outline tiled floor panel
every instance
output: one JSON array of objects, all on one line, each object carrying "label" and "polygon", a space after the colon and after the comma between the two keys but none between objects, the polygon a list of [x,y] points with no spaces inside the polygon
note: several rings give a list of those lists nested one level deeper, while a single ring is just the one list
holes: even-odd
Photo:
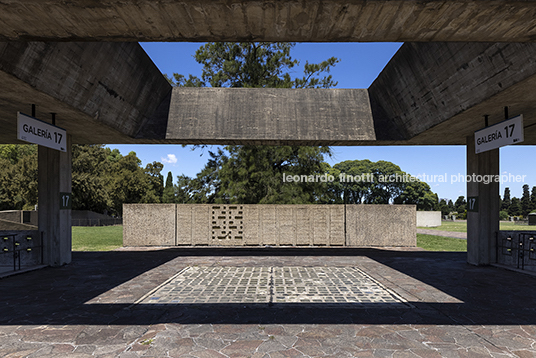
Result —
[{"label": "tiled floor panel", "polygon": [[188,267],[159,287],[139,302],[143,304],[192,304],[207,303],[211,304],[222,303],[259,303],[350,304],[355,307],[372,308],[406,308],[410,307],[404,300],[359,269],[348,267]]}]

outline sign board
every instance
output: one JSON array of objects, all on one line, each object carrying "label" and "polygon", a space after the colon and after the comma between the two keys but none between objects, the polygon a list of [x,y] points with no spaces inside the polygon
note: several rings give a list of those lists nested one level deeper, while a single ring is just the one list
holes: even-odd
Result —
[{"label": "sign board", "polygon": [[71,193],[60,192],[60,210],[69,209],[73,208],[72,207],[72,202]]},{"label": "sign board", "polygon": [[66,152],[67,142],[67,138],[65,130],[30,116],[24,114],[18,111],[17,116],[17,138],[24,141],[65,152]]},{"label": "sign board", "polygon": [[476,197],[468,197],[467,200],[467,211],[470,212],[478,212],[479,210],[479,200],[478,196],[474,196]]},{"label": "sign board", "polygon": [[520,115],[475,132],[475,150],[476,154],[504,146],[519,143],[524,141],[523,116]]}]

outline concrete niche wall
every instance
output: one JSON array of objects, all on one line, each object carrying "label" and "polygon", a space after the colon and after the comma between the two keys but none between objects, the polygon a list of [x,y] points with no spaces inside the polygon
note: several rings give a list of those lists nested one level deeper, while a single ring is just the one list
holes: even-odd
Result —
[{"label": "concrete niche wall", "polygon": [[414,205],[264,205],[194,204],[125,204],[123,209],[124,223],[124,236],[123,241],[125,246],[263,246],[319,247],[364,246],[416,246],[416,217]]}]

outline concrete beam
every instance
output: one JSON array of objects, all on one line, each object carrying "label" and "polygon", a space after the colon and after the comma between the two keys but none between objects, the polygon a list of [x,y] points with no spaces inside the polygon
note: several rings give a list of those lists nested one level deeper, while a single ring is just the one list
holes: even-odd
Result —
[{"label": "concrete beam", "polygon": [[394,141],[393,144],[425,144],[460,145],[465,144],[465,138],[484,126],[483,115],[490,115],[490,125],[504,120],[503,110],[504,106],[509,106],[511,115],[523,114],[525,121],[525,144],[536,144],[536,93],[533,89],[536,84],[536,44],[502,43],[407,43],[402,46],[382,72],[369,88],[369,93],[377,137],[378,141]]},{"label": "concrete beam", "polygon": [[281,89],[251,88],[247,89],[231,88],[174,88],[171,98],[171,102],[167,124],[166,140],[192,144],[266,144],[289,145],[293,144],[322,145],[347,145],[364,141],[374,141],[375,137],[367,90]]},{"label": "concrete beam", "polygon": [[405,43],[368,90],[280,89],[176,88],[172,91],[171,87],[139,45],[131,43],[5,43],[0,46],[0,143],[16,143],[16,111],[30,112],[31,103],[37,104],[37,117],[47,121],[51,112],[57,113],[57,124],[73,136],[73,143],[263,144],[329,145],[465,145],[465,137],[483,127],[483,115],[490,115],[490,125],[503,120],[503,106],[509,106],[511,115],[523,114],[525,121],[525,145],[536,144],[536,50],[536,44],[474,43]]},{"label": "concrete beam", "polygon": [[91,0],[53,1],[32,0],[18,1],[2,0],[0,4],[0,41],[200,41],[282,41],[315,42],[395,41],[457,41],[532,42],[536,40],[536,2],[532,0],[434,0],[357,0],[353,1],[339,0],[235,0],[229,1],[207,0],[160,1],[148,0],[131,1],[105,0],[96,1]]},{"label": "concrete beam", "polygon": [[159,105],[170,92],[171,87],[138,43],[20,43],[0,43],[0,134],[0,143],[16,143],[16,111],[30,113],[31,104],[37,104],[37,117],[44,120],[50,119],[50,112],[57,113],[57,125],[67,130],[73,137],[73,143],[130,143],[140,127],[146,123]]}]

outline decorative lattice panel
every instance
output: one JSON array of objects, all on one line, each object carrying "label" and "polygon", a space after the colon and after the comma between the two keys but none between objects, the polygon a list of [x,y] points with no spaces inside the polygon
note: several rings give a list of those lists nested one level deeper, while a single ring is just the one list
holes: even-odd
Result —
[{"label": "decorative lattice panel", "polygon": [[211,207],[212,217],[212,244],[217,245],[242,245],[243,239],[243,215],[244,211],[242,206],[236,205],[215,205]]}]

